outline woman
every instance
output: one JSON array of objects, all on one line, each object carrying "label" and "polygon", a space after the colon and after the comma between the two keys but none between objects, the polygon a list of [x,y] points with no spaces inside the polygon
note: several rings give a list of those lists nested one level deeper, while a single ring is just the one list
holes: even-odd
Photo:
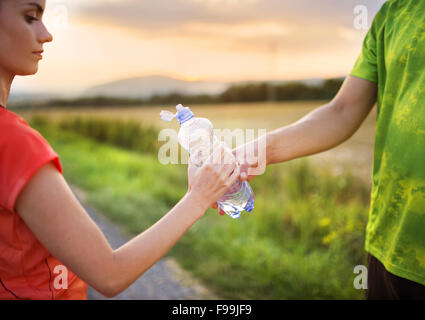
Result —
[{"label": "woman", "polygon": [[0,0],[0,194],[0,299],[86,299],[87,283],[106,297],[113,297],[128,287],[165,254],[178,240],[233,183],[239,176],[239,167],[223,158],[227,156],[220,150],[220,164],[213,164],[211,160],[199,169],[189,163],[188,172],[188,191],[178,204],[153,226],[118,249],[113,250],[98,227],[90,218],[73,194],[62,175],[62,168],[58,156],[43,138],[20,117],[5,108],[13,79],[17,75],[31,75],[37,72],[44,44],[53,40],[42,21],[45,0]]}]

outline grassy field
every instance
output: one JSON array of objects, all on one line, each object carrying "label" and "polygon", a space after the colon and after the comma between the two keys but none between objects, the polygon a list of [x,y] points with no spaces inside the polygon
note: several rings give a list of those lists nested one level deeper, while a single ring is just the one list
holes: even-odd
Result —
[{"label": "grassy field", "polygon": [[[215,128],[227,128],[232,129],[241,128],[264,129],[270,131],[297,121],[310,111],[319,106],[326,103],[326,101],[297,101],[295,102],[230,104],[224,105],[198,105],[190,106],[196,116],[209,118],[213,123]],[[369,184],[372,164],[376,110],[376,106],[366,119],[360,129],[347,141],[332,150],[308,157],[308,159],[320,165],[325,164],[330,164],[335,174],[339,174],[347,168],[354,170],[354,174]],[[20,113],[23,117],[28,119],[35,115],[41,115],[56,120],[66,117],[80,116],[87,117],[96,117],[126,120],[131,119],[146,125],[154,125],[160,129],[170,127],[178,130],[178,122],[169,123],[161,120],[159,114],[161,110],[166,109],[171,111],[175,110],[175,106],[153,107],[144,107],[118,108],[87,108],[74,110],[59,108],[54,108],[48,111],[33,111]]]},{"label": "grassy field", "polygon": [[[221,217],[212,209],[197,223],[189,231],[169,253],[177,258],[181,265],[198,277],[220,297],[232,299],[363,299],[364,293],[353,288],[353,270],[356,265],[365,263],[364,234],[369,204],[369,183],[360,177],[359,165],[355,166],[352,157],[336,171],[332,161],[315,156],[269,167],[265,174],[254,179],[251,184],[256,195],[255,208],[252,214],[246,215],[235,221],[226,216]],[[164,215],[184,194],[187,186],[185,166],[179,165],[162,166],[155,155],[120,149],[107,144],[97,142],[70,131],[60,130],[54,126],[44,125],[35,128],[42,133],[60,155],[66,180],[86,190],[88,202],[124,228],[132,235],[140,233]],[[193,108],[197,115],[209,117],[218,128],[226,125],[216,119],[229,112],[224,121],[230,121],[232,116],[238,122],[232,128],[257,124],[259,129],[265,124],[256,122],[255,115],[259,106],[237,106],[217,107],[212,106]],[[263,115],[269,107],[270,129],[278,127],[277,113],[283,118],[282,123],[295,121],[314,107],[310,105],[290,105],[288,110],[276,105],[265,105],[260,109]],[[367,137],[373,128],[372,120],[368,119],[354,141],[341,147],[353,149],[357,146],[372,149]],[[147,123],[154,123],[152,118],[159,114],[160,108],[149,108],[145,110],[135,109],[132,119],[140,117]],[[96,115],[115,117],[112,112],[98,109]],[[118,112],[123,117],[130,117],[131,109]],[[48,116],[60,118],[62,110]],[[244,117],[235,117],[244,110]],[[27,120],[32,115],[26,113]]]}]

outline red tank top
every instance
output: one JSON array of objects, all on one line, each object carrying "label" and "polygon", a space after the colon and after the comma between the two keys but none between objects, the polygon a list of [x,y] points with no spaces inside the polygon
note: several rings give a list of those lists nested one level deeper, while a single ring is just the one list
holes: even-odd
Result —
[{"label": "red tank top", "polygon": [[0,299],[71,299],[75,300],[86,299],[87,285],[53,256],[37,239],[15,209],[15,202],[21,190],[36,172],[51,160],[62,174],[62,167],[58,156],[43,137],[33,129],[20,116],[0,107]]}]

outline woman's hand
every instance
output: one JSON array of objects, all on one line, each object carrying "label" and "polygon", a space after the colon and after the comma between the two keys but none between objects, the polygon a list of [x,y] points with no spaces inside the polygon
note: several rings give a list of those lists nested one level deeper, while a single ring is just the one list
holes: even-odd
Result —
[{"label": "woman's hand", "polygon": [[189,160],[188,173],[188,179],[189,183],[188,192],[194,201],[200,205],[205,207],[205,210],[218,200],[233,184],[239,177],[240,173],[240,168],[235,160],[234,162],[233,155],[221,147],[212,154],[209,157],[201,167],[197,166],[197,155],[191,156]]}]

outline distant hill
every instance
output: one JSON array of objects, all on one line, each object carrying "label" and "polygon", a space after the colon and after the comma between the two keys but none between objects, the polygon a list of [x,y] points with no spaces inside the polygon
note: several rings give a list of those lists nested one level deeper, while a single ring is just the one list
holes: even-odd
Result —
[{"label": "distant hill", "polygon": [[[214,95],[219,94],[226,90],[230,85],[236,85],[260,82],[258,81],[222,82],[192,81],[187,81],[170,77],[157,75],[152,76],[136,77],[114,81],[94,86],[82,92],[81,96],[86,97],[104,96],[109,97],[142,98],[149,98],[155,95],[164,95],[172,93],[178,93],[186,95],[198,95],[203,94]],[[323,83],[323,79],[312,78],[298,81],[302,83],[315,86]],[[283,84],[289,81],[272,81],[276,84],[278,83]]]},{"label": "distant hill", "polygon": [[113,97],[140,98],[147,98],[156,95],[162,95],[176,92],[178,93],[190,95],[201,94],[217,94],[222,92],[228,87],[229,83],[197,81],[188,81],[162,76],[145,76],[119,80],[92,87],[83,92],[83,96],[102,96]]},{"label": "distant hill", "polygon": [[[263,99],[260,93],[264,82],[278,86],[294,83],[306,85],[314,90],[314,86],[320,91],[326,79],[314,78],[295,80],[280,80],[268,81],[264,80],[228,82],[188,81],[165,76],[155,75],[151,76],[137,77],[114,81],[95,86],[78,93],[50,92],[34,92],[18,90],[12,90],[7,106],[18,107],[34,106],[54,104],[73,105],[96,104],[100,105],[111,104],[123,104],[142,99],[150,103],[167,103],[176,99],[172,94],[176,93],[185,96],[185,101],[207,103],[228,99],[238,101],[243,101],[253,99]],[[304,91],[305,95],[314,99],[314,95],[308,95],[306,89],[293,87],[291,93],[284,92],[280,95],[289,99],[295,89]],[[327,93],[330,88],[325,88]],[[299,97],[299,92],[295,95]]]}]

